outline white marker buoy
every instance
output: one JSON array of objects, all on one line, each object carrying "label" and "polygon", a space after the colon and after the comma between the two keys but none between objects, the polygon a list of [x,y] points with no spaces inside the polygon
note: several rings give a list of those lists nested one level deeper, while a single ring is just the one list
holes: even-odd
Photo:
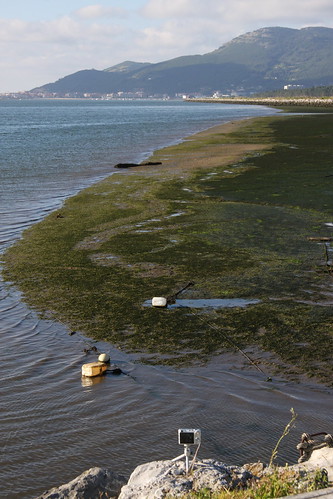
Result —
[{"label": "white marker buoy", "polygon": [[164,297],[153,297],[152,302],[152,306],[156,307],[165,308],[167,305],[167,299]]},{"label": "white marker buoy", "polygon": [[104,353],[103,353],[99,355],[98,360],[99,362],[103,362],[106,363],[110,362],[110,356],[108,354]]}]

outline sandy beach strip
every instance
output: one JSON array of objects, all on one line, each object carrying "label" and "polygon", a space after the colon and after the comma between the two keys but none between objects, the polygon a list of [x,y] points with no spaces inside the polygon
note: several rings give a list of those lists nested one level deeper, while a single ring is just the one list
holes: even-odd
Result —
[{"label": "sandy beach strip", "polygon": [[[251,127],[259,120],[270,120],[269,116],[264,118],[258,118],[244,119],[221,124],[184,138],[181,143],[163,148],[155,151],[148,161],[155,162],[160,161],[162,164],[158,166],[140,166],[134,169],[141,174],[144,172],[151,174],[167,174],[178,176],[180,172],[184,174],[192,172],[195,170],[225,166],[241,161],[244,157],[260,151],[269,150],[273,144],[256,142],[256,143],[244,142],[236,140],[230,140],[229,134],[240,132],[241,134],[246,133],[246,128]],[[273,119],[278,119],[275,115]]]}]

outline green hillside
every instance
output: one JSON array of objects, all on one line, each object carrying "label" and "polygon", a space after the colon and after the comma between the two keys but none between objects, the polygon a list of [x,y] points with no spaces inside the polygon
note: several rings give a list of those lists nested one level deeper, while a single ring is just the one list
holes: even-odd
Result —
[{"label": "green hillside", "polygon": [[218,90],[223,93],[240,92],[247,94],[283,88],[285,84],[291,84],[307,86],[329,85],[333,84],[333,29],[321,27],[309,27],[298,30],[289,28],[271,27],[260,29],[237,37],[214,51],[203,55],[193,55],[180,57],[155,64],[127,61],[108,68],[103,71],[87,70],[78,72],[34,90],[59,93],[74,92],[94,92],[98,93],[127,92],[143,92],[148,95],[165,93],[171,95],[178,93],[200,93],[208,95]]}]

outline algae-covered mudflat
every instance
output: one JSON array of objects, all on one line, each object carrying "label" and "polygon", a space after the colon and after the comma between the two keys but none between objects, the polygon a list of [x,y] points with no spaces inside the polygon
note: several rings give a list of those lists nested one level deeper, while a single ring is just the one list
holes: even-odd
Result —
[{"label": "algae-covered mudflat", "polygon": [[[151,160],[163,162],[161,166],[148,166],[117,173],[66,201],[62,209],[26,231],[23,238],[6,252],[5,259],[5,277],[20,287],[27,302],[45,316],[59,320],[95,339],[103,339],[129,351],[140,353],[145,362],[177,364],[187,362],[202,361],[236,345],[240,348],[253,347],[275,353],[276,367],[283,366],[285,375],[304,373],[332,386],[333,308],[332,238],[333,234],[333,116],[329,114],[284,116],[254,119],[216,128],[189,138],[179,145],[157,151]],[[171,296],[191,282],[178,298],[196,300],[228,299],[234,306],[197,308],[182,307],[154,308],[146,304],[155,296]]]}]

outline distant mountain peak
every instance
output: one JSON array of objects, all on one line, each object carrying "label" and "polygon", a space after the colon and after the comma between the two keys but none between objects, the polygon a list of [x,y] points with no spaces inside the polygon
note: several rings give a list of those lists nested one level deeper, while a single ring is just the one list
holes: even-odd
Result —
[{"label": "distant mountain peak", "polygon": [[243,43],[252,43],[267,44],[267,40],[276,40],[287,37],[294,36],[298,30],[292,28],[276,27],[264,27],[251,32],[240,35],[228,42],[221,46],[218,50],[220,50],[231,45]]},{"label": "distant mountain peak", "polygon": [[134,71],[140,70],[150,65],[152,63],[146,62],[145,63],[130,61],[125,61],[123,62],[108,68],[104,69],[104,71],[109,72],[113,72],[126,73]]}]

